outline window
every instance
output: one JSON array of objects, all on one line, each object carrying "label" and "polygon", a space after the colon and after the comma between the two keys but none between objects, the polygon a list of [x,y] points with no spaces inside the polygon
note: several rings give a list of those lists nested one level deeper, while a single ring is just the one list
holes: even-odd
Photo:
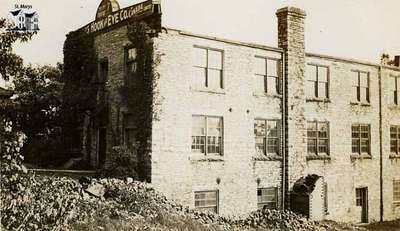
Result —
[{"label": "window", "polygon": [[352,153],[361,154],[370,154],[370,127],[369,125],[357,124],[353,124],[352,127]]},{"label": "window", "polygon": [[395,154],[400,155],[400,126],[390,126],[390,149],[391,153]]},{"label": "window", "polygon": [[312,65],[308,64],[307,67],[306,74],[307,78],[306,87],[306,93],[308,98],[316,98],[325,99],[329,98],[329,87],[328,83],[329,79],[329,72],[328,67],[322,66]]},{"label": "window", "polygon": [[279,132],[279,120],[266,120],[256,119],[254,123],[255,145],[256,150],[257,154],[267,155],[268,154],[278,154],[279,156],[279,139],[280,135]]},{"label": "window", "polygon": [[369,88],[369,75],[367,72],[353,71],[352,82],[353,80],[353,94],[352,99],[357,102],[365,102],[369,103],[370,101]]},{"label": "window", "polygon": [[307,149],[309,154],[317,155],[326,154],[324,155],[329,155],[329,123],[327,122],[318,122],[314,121],[312,122],[308,122],[307,125]]},{"label": "window", "polygon": [[108,79],[108,61],[106,60],[104,60],[100,62],[99,66],[98,85],[98,94],[97,98],[98,102],[102,102],[102,103],[106,101],[106,82]]},{"label": "window", "polygon": [[134,148],[136,143],[136,137],[135,139],[136,133],[136,127],[134,122],[134,118],[132,114],[124,114],[123,121],[123,125],[124,141],[124,145],[125,145],[130,149]]},{"label": "window", "polygon": [[218,191],[203,191],[201,192],[195,192],[195,208],[201,211],[208,211],[216,213],[218,213],[218,202],[219,200],[218,195]]},{"label": "window", "polygon": [[277,209],[278,201],[277,202],[278,195],[277,197],[278,192],[278,188],[276,187],[273,187],[269,188],[258,188],[257,191],[257,203],[258,209],[264,209],[262,208],[273,209]]},{"label": "window", "polygon": [[205,48],[195,47],[194,58],[194,65],[193,86],[201,88],[219,89],[223,89],[223,58],[222,51],[218,50]]},{"label": "window", "polygon": [[393,101],[392,102],[397,105],[399,105],[399,98],[400,92],[399,94],[400,82],[400,77],[391,77],[391,84],[390,82],[391,89],[391,93]]},{"label": "window", "polygon": [[131,75],[135,73],[137,68],[137,61],[136,63],[137,56],[137,52],[136,48],[127,48],[125,52],[125,71],[128,83],[130,78],[132,78]]},{"label": "window", "polygon": [[265,92],[271,94],[276,94],[280,93],[279,87],[280,75],[280,64],[279,60],[263,58],[261,57],[255,57],[255,76],[253,82],[253,86],[256,93]]},{"label": "window", "polygon": [[192,152],[202,153],[206,155],[209,154],[218,154],[222,155],[222,148],[223,142],[222,144],[223,122],[222,117],[204,116],[192,116],[192,144],[191,146]]},{"label": "window", "polygon": [[395,207],[400,207],[400,180],[393,180],[393,203]]}]

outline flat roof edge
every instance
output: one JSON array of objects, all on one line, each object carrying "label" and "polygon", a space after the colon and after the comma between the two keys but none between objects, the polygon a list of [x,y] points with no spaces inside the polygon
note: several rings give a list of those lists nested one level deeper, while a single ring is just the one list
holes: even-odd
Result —
[{"label": "flat roof edge", "polygon": [[284,50],[280,48],[264,45],[251,43],[238,41],[236,40],[232,40],[218,37],[203,35],[190,32],[172,28],[164,27],[162,28],[165,28],[168,32],[168,30],[175,31],[182,35],[193,37],[201,38],[221,42],[223,42],[235,45],[261,49],[266,50],[273,51],[281,53],[283,53]]},{"label": "flat roof edge", "polygon": [[327,55],[312,53],[306,52],[306,56],[309,57],[313,57],[331,60],[339,61],[349,63],[358,64],[375,67],[380,67],[397,71],[400,71],[400,67],[384,65],[379,64],[365,61],[355,59],[338,57]]}]

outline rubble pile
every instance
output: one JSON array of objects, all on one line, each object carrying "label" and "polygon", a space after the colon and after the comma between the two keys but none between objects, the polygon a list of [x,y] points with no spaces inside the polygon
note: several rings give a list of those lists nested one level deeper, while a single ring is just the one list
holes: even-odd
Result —
[{"label": "rubble pile", "polygon": [[[172,201],[167,200],[164,196],[154,190],[150,184],[135,181],[131,178],[121,179],[97,179],[83,178],[78,181],[67,178],[40,176],[35,176],[26,178],[27,186],[22,193],[16,194],[12,192],[2,192],[1,201],[3,205],[1,209],[1,219],[4,230],[12,230],[16,229],[25,230],[62,230],[87,229],[87,224],[97,224],[97,229],[110,230],[123,229],[119,226],[106,227],[108,223],[116,222],[125,225],[130,230],[254,230],[314,230],[319,231],[332,230],[355,230],[350,226],[342,229],[338,229],[335,223],[319,223],[310,221],[289,211],[280,211],[264,209],[252,213],[245,218],[227,218],[211,213],[193,210]],[[104,223],[99,226],[99,221]]]}]

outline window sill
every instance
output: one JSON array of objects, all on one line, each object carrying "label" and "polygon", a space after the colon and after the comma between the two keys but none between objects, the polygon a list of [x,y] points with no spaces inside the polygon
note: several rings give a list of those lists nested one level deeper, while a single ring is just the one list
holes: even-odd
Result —
[{"label": "window sill", "polygon": [[253,156],[252,159],[254,161],[280,161],[282,160],[282,156],[281,155],[273,154],[270,154],[266,155],[261,155]]},{"label": "window sill", "polygon": [[359,153],[354,153],[350,155],[350,159],[353,160],[369,159],[372,159],[372,156],[366,153],[358,154]]},{"label": "window sill", "polygon": [[356,105],[365,107],[369,107],[372,105],[370,103],[366,102],[356,102],[352,101],[351,100],[350,105]]},{"label": "window sill", "polygon": [[226,94],[224,89],[219,89],[203,88],[195,88],[191,87],[190,90],[194,92],[212,93],[213,94]]},{"label": "window sill", "polygon": [[389,159],[400,159],[400,154],[395,154],[393,153],[389,155]]},{"label": "window sill", "polygon": [[330,161],[331,159],[331,157],[329,155],[325,154],[315,155],[317,154],[308,154],[306,158],[307,161],[314,160],[323,160]]},{"label": "window sill", "polygon": [[388,107],[390,110],[400,110],[400,105],[393,104],[389,104]]},{"label": "window sill", "polygon": [[280,94],[272,94],[264,92],[255,92],[254,91],[253,96],[258,97],[263,97],[278,98],[282,98],[282,95]]},{"label": "window sill", "polygon": [[306,98],[306,102],[316,102],[327,103],[331,103],[331,100],[328,98]]},{"label": "window sill", "polygon": [[224,160],[222,155],[217,155],[209,154],[211,155],[197,154],[191,154],[193,155],[189,156],[189,160],[193,162],[223,162]]}]

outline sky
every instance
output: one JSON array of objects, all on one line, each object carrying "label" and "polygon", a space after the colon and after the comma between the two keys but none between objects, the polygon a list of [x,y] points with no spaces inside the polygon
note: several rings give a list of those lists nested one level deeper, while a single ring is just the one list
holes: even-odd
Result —
[{"label": "sky", "polygon": [[[260,44],[277,47],[277,19],[275,14],[278,9],[287,6],[293,6],[298,7],[306,11],[306,51],[315,53],[379,63],[380,54],[384,52],[392,55],[400,55],[400,22],[398,14],[400,7],[400,0],[245,0],[162,0],[163,26],[195,33]],[[8,16],[8,12],[13,9],[14,4],[22,4],[31,5],[39,14],[39,22],[40,32],[28,43],[15,45],[15,52],[22,56],[26,64],[54,64],[63,60],[62,50],[65,36],[68,32],[79,28],[94,20],[96,11],[100,0],[0,0],[0,17]],[[140,2],[142,0],[119,0],[121,8]]]}]

